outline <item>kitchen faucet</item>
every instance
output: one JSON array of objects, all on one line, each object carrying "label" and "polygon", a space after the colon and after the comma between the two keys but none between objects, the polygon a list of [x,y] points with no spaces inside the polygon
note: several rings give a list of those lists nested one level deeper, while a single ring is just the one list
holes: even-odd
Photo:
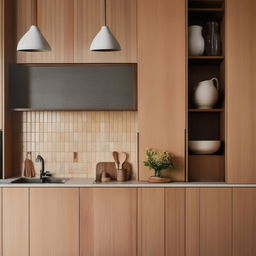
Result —
[{"label": "kitchen faucet", "polygon": [[47,176],[50,176],[50,173],[47,171],[45,171],[45,163],[44,158],[40,155],[38,155],[36,159],[36,162],[41,162],[40,178],[41,179],[42,179]]}]

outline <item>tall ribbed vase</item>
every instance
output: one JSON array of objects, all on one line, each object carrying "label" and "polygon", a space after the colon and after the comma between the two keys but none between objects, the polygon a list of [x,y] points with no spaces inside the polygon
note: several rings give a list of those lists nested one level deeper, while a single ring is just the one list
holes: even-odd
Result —
[{"label": "tall ribbed vase", "polygon": [[219,32],[219,24],[216,22],[208,22],[207,25],[207,30],[205,52],[206,50],[206,55],[211,56],[217,56],[221,55],[221,44]]}]

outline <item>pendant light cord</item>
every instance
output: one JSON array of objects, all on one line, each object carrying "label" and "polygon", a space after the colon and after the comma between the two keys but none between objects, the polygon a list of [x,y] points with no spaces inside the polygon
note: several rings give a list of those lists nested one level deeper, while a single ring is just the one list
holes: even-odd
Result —
[{"label": "pendant light cord", "polygon": [[37,25],[38,22],[37,17],[37,0],[33,0],[32,2],[31,11],[32,21],[32,25],[38,26]]},{"label": "pendant light cord", "polygon": [[104,19],[104,24],[106,27],[107,23],[107,5],[106,0],[104,0],[104,16],[105,14]]},{"label": "pendant light cord", "polygon": [[38,5],[38,0],[35,0],[35,21],[36,25],[35,23],[36,27],[38,24],[38,12],[37,14],[38,7],[37,9]]}]

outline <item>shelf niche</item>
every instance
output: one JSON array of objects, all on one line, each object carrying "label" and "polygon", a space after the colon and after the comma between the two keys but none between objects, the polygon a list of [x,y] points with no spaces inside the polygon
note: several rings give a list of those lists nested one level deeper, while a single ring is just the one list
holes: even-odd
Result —
[{"label": "shelf niche", "polygon": [[[211,21],[217,21],[220,25],[220,33],[222,44],[222,56],[187,56],[187,110],[188,140],[221,140],[222,145],[219,151],[212,155],[197,155],[187,151],[188,164],[187,167],[187,180],[193,182],[225,182],[225,61],[224,36],[225,26],[224,22],[225,10],[225,4],[224,0],[188,0],[187,20],[187,27],[191,25],[200,25],[205,28],[206,22]],[[193,98],[194,90],[198,83],[205,80],[209,80],[214,77],[218,78],[220,87],[219,94],[219,100],[213,109],[199,109],[195,106]],[[203,29],[203,36],[205,36],[205,29]]]}]

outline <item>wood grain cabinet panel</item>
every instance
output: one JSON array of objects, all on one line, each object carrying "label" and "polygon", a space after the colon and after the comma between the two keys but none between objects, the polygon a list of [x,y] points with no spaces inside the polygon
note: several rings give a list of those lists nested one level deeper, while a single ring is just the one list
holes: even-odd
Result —
[{"label": "wood grain cabinet panel", "polygon": [[165,248],[165,255],[185,256],[185,188],[166,188],[165,191]]},{"label": "wood grain cabinet panel", "polygon": [[194,256],[201,255],[214,256],[219,255],[232,256],[232,189],[224,188],[195,188],[186,190],[186,251],[188,256]]},{"label": "wood grain cabinet panel", "polygon": [[[118,40],[121,46],[121,51],[111,52],[93,52],[89,50],[91,42],[104,23],[104,1],[100,0],[38,0],[38,24],[40,29],[52,48],[50,52],[37,53],[21,52],[17,52],[17,63],[111,63],[113,62],[118,63],[137,62],[137,50],[136,23],[137,17],[136,8],[137,0],[107,0],[107,23],[111,30]],[[31,6],[32,0],[19,0],[17,3],[17,42],[28,29],[31,24],[31,15],[32,17]]]},{"label": "wood grain cabinet panel", "polygon": [[[0,232],[0,255],[4,256],[3,255],[3,222],[1,221],[0,225],[0,229],[2,232]],[[2,188],[0,188],[0,218],[2,221],[2,212],[3,214],[2,207],[3,206],[2,199],[2,195],[3,191],[2,193]]]},{"label": "wood grain cabinet panel", "polygon": [[30,256],[79,256],[79,189],[75,188],[31,188],[30,191]]},{"label": "wood grain cabinet panel", "polygon": [[138,191],[138,256],[164,256],[165,254],[165,199],[165,192],[164,188],[139,188]]},{"label": "wood grain cabinet panel", "polygon": [[219,255],[232,256],[232,189],[224,188],[201,188],[200,191],[200,255],[214,256]]},{"label": "wood grain cabinet panel", "polygon": [[186,191],[186,215],[185,230],[186,234],[185,236],[186,244],[185,248],[186,252],[186,256],[196,256],[200,255],[200,229],[199,231],[200,223],[200,189],[198,188],[187,188]]},{"label": "wood grain cabinet panel", "polygon": [[256,24],[256,0],[226,0],[227,4],[226,9],[226,58],[227,108],[227,168],[228,166],[227,179],[228,183],[256,183],[256,138],[255,134],[256,126],[256,89],[255,85],[256,75],[255,71],[256,67],[256,35],[254,32]]},{"label": "wood grain cabinet panel", "polygon": [[[51,51],[47,52],[39,52],[35,53],[23,52],[17,52],[17,62],[20,63],[74,63],[74,0],[38,0],[38,25],[41,31],[51,46]],[[17,42],[29,28],[31,24],[31,18],[32,14],[31,9],[32,0],[19,0],[17,3]]]},{"label": "wood grain cabinet panel", "polygon": [[146,148],[156,148],[162,150],[168,150],[176,156],[176,163],[177,167],[175,171],[166,173],[166,175],[170,175],[176,180],[185,180],[185,86],[186,71],[185,66],[185,56],[186,52],[185,43],[185,24],[186,18],[185,1],[177,0],[138,0],[138,81],[139,85],[138,90],[138,99],[139,109],[138,116],[140,139],[140,149],[139,153],[140,159],[140,179],[147,179],[151,174],[143,164]]},{"label": "wood grain cabinet panel", "polygon": [[91,42],[104,23],[104,1],[100,0],[74,0],[75,6],[75,12],[74,37],[75,41],[74,50],[75,62],[88,62],[105,63],[112,62],[110,63],[137,62],[137,0],[107,0],[107,24],[110,28],[112,32],[119,42],[121,46],[121,51],[111,52],[95,52],[89,50]]},{"label": "wood grain cabinet panel", "polygon": [[3,236],[3,251],[2,249],[3,256],[25,256],[29,255],[29,188],[2,188],[3,198],[3,209],[2,214],[3,222],[3,230],[2,228]]},{"label": "wood grain cabinet panel", "polygon": [[0,128],[2,131],[3,125],[3,108],[4,104],[3,99],[4,79],[4,0],[0,0],[0,39]]},{"label": "wood grain cabinet panel", "polygon": [[256,256],[256,244],[255,240],[256,234],[256,188],[234,188],[233,195],[233,256]]},{"label": "wood grain cabinet panel", "polygon": [[137,219],[136,215],[137,203],[137,190],[132,188],[81,188],[80,193],[80,255],[83,256],[131,256],[136,255],[136,244],[137,238],[136,231]]}]

